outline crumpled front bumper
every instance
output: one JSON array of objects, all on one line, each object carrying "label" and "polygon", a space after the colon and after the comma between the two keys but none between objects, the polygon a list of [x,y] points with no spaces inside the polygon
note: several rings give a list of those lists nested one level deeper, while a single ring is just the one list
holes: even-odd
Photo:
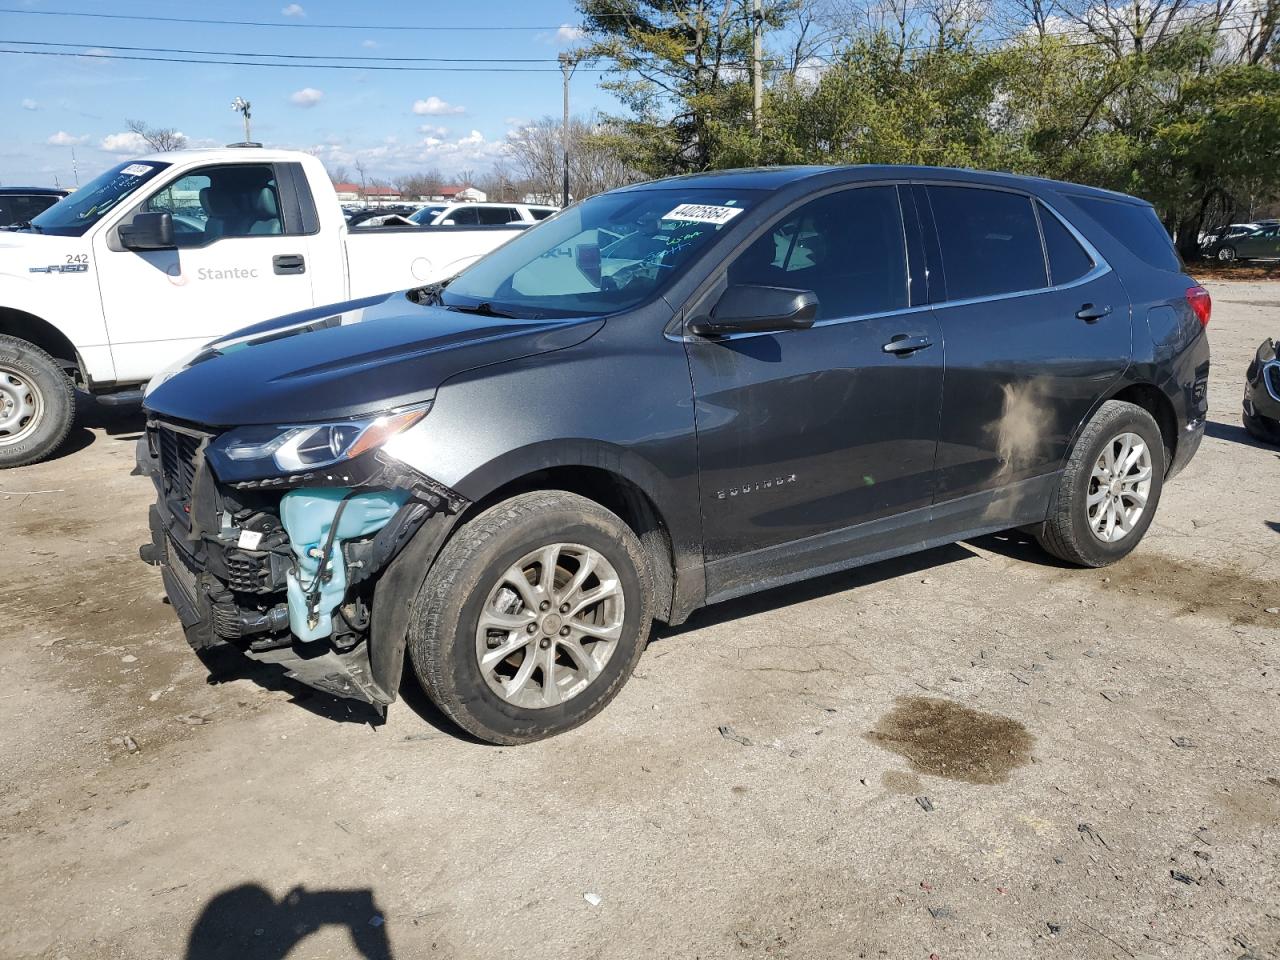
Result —
[{"label": "crumpled front bumper", "polygon": [[1280,426],[1280,360],[1277,356],[1277,343],[1269,337],[1259,347],[1247,369],[1243,404],[1245,413],[1251,417],[1268,419]]},{"label": "crumpled front bumper", "polygon": [[[226,643],[254,661],[280,666],[290,678],[333,695],[363,701],[382,709],[396,699],[406,643],[408,602],[419,587],[435,555],[465,502],[426,479],[395,517],[390,549],[383,551],[377,565],[361,571],[361,580],[372,584],[372,617],[363,635],[338,645],[331,637],[302,643],[290,630],[283,603],[283,580],[275,566],[279,557],[237,549],[222,530],[213,535],[200,531],[194,516],[211,510],[193,503],[180,509],[166,495],[161,463],[143,436],[138,443],[136,473],[152,477],[158,499],[149,509],[150,541],[139,548],[140,559],[159,568],[165,590],[191,644],[197,651]],[[223,491],[211,473],[203,485],[193,485],[215,500],[215,515],[226,509]],[[260,566],[246,573],[245,558],[255,560]],[[241,605],[241,600],[257,601],[256,609]],[[202,462],[196,470],[209,470]]]}]

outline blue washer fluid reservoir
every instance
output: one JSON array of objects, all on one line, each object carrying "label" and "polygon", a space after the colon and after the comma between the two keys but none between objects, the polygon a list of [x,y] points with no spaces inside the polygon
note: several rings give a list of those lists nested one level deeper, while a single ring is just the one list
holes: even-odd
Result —
[{"label": "blue washer fluid reservoir", "polygon": [[[311,641],[331,636],[332,614],[344,598],[348,580],[346,566],[341,547],[342,541],[371,535],[386,525],[410,496],[408,491],[400,490],[353,493],[351,488],[336,487],[296,490],[285,494],[280,505],[281,521],[290,538],[291,548],[297,560],[297,572],[290,571],[287,576],[287,599],[291,632],[301,641]],[[331,575],[327,581],[315,584],[324,547],[340,504],[345,499],[346,503],[342,510],[327,569]],[[307,595],[318,585],[319,600],[309,614]]]}]

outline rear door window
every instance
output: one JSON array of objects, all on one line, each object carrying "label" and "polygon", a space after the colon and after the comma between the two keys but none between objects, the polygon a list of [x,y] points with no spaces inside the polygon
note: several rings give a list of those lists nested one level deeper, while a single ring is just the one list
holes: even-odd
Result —
[{"label": "rear door window", "polygon": [[929,186],[928,191],[941,248],[948,300],[985,297],[1041,289],[1048,285],[1046,265],[1032,202],[1028,196],[1004,191],[960,186]]},{"label": "rear door window", "polygon": [[819,301],[819,319],[832,319],[887,312],[908,307],[905,241],[896,187],[877,186],[846,190],[820,197],[785,215],[735,259],[728,272],[728,283],[774,286],[814,291]]},{"label": "rear door window", "polygon": [[520,219],[514,208],[502,207],[483,207],[478,209],[480,225],[496,225],[505,224]]},{"label": "rear door window", "polygon": [[1072,197],[1075,202],[1136,256],[1152,267],[1175,272],[1182,272],[1182,264],[1169,235],[1150,206],[1090,197]]},{"label": "rear door window", "polygon": [[1049,266],[1051,284],[1058,285],[1069,283],[1087,274],[1094,265],[1091,257],[1056,215],[1042,204],[1037,204]]}]

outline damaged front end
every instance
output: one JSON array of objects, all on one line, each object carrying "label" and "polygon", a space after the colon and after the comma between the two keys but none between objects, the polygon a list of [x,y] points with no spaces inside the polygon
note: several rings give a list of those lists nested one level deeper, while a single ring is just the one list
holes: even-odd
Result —
[{"label": "damaged front end", "polygon": [[454,492],[382,452],[381,442],[415,423],[426,413],[426,405],[361,421],[273,428],[241,428],[220,432],[152,416],[137,449],[138,470],[153,477],[158,500],[150,509],[151,542],[139,549],[142,560],[160,567],[166,592],[195,650],[229,643],[254,660],[281,665],[292,678],[336,696],[363,700],[382,710],[395,699],[402,670],[410,602],[454,519],[468,504]]}]

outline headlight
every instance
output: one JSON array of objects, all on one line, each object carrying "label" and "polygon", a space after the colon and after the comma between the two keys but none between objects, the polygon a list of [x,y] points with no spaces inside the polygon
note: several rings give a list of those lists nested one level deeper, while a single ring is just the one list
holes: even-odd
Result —
[{"label": "headlight", "polygon": [[242,427],[231,430],[214,441],[208,452],[223,480],[245,480],[280,474],[292,474],[330,467],[356,458],[383,445],[387,440],[418,423],[428,413],[430,402],[370,417],[316,424]]}]

